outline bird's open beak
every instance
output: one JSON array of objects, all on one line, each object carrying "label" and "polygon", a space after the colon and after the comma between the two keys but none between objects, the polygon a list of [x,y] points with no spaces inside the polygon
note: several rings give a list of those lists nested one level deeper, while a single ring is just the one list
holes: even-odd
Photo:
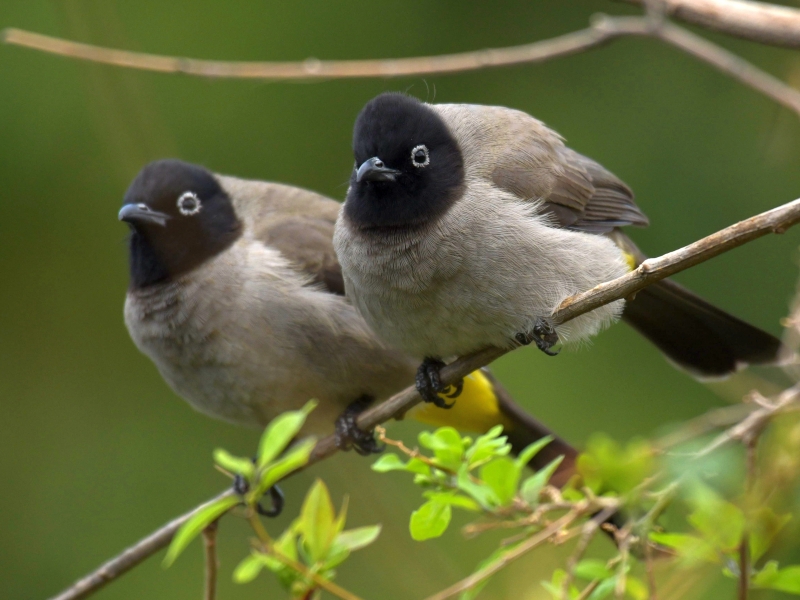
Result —
[{"label": "bird's open beak", "polygon": [[154,224],[165,226],[167,221],[170,217],[169,215],[150,209],[146,204],[141,203],[137,204],[127,204],[123,206],[118,215],[119,220],[131,224],[143,223]]},{"label": "bird's open beak", "polygon": [[386,167],[382,160],[376,156],[367,160],[358,167],[356,174],[356,181],[361,182],[362,180],[375,182],[380,181],[386,182],[395,180],[400,171]]}]

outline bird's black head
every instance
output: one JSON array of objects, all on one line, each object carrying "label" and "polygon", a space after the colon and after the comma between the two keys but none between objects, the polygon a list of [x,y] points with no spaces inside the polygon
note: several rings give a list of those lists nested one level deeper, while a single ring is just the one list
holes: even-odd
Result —
[{"label": "bird's black head", "polygon": [[231,200],[211,173],[201,167],[177,160],[161,160],[149,164],[138,174],[126,192],[119,218],[131,227],[130,248],[131,287],[140,288],[170,280],[191,270],[228,248],[241,235],[241,225],[235,213]]},{"label": "bird's black head", "polygon": [[463,156],[457,142],[442,119],[431,107],[407,95],[395,93],[387,93],[374,98],[362,110],[355,123],[353,146],[356,164],[351,179],[344,213],[354,225],[364,228],[405,227],[429,222],[444,213],[460,195],[464,180]]}]

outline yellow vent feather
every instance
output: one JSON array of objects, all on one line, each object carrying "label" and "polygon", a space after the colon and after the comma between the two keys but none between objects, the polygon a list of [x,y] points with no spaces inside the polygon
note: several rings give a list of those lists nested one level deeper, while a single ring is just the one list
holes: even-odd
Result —
[{"label": "yellow vent feather", "polygon": [[481,433],[485,432],[495,425],[500,424],[506,429],[510,429],[512,423],[500,410],[491,382],[481,371],[477,370],[465,377],[462,393],[456,398],[452,399],[440,394],[442,398],[449,403],[455,402],[454,406],[449,409],[438,408],[432,404],[420,403],[407,412],[407,416],[423,423],[435,426],[451,426],[459,430]]}]

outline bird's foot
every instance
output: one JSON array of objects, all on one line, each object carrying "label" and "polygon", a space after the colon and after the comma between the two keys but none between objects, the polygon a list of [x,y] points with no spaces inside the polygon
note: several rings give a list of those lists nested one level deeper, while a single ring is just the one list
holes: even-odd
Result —
[{"label": "bird's foot", "polygon": [[384,447],[375,440],[373,431],[366,432],[359,428],[356,422],[356,417],[372,404],[373,398],[365,395],[352,402],[338,418],[335,425],[335,439],[337,448],[344,451],[352,449],[362,456],[383,452]]},{"label": "bird's foot", "polygon": [[559,343],[559,337],[554,327],[547,319],[540,317],[536,319],[533,329],[528,332],[520,332],[515,335],[515,340],[522,345],[528,345],[534,342],[538,348],[546,354],[550,356],[556,356],[561,350],[551,350],[555,345]]},{"label": "bird's foot", "polygon": [[[276,517],[280,515],[283,509],[285,502],[285,498],[283,492],[277,485],[273,485],[267,492],[271,500],[271,507],[265,508],[260,502],[256,504],[256,511],[261,515],[268,517]],[[246,479],[239,475],[235,475],[233,483],[233,489],[236,494],[243,496],[249,491],[249,485]]]},{"label": "bird's foot", "polygon": [[461,379],[453,385],[443,385],[440,376],[440,370],[445,366],[444,362],[438,359],[430,358],[426,358],[418,369],[416,377],[416,389],[425,402],[431,403],[440,408],[450,409],[455,403],[448,403],[439,395],[442,394],[449,398],[455,398],[459,396],[463,389],[463,379]]}]

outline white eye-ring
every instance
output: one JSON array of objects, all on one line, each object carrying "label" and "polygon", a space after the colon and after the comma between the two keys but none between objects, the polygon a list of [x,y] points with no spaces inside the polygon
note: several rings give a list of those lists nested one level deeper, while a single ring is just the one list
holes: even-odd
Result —
[{"label": "white eye-ring", "polygon": [[177,206],[181,214],[188,216],[192,216],[198,213],[201,209],[202,203],[199,197],[194,192],[186,191],[177,199]]},{"label": "white eye-ring", "polygon": [[430,164],[430,157],[428,148],[424,145],[416,145],[411,151],[411,157],[412,165],[417,168],[424,168]]}]

